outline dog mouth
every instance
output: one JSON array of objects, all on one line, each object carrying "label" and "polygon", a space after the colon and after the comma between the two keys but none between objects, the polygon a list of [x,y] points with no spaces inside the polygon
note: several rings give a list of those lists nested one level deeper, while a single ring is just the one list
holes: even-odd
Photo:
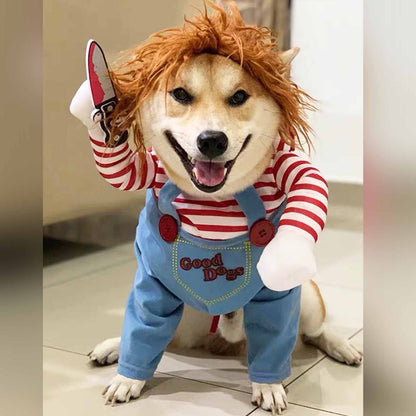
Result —
[{"label": "dog mouth", "polygon": [[234,159],[224,162],[209,160],[198,160],[200,159],[190,157],[186,151],[182,148],[170,130],[165,130],[165,134],[172,147],[180,158],[185,169],[189,175],[191,180],[196,187],[203,192],[210,193],[217,191],[223,187],[236,160],[247,145],[253,135],[250,134],[247,136],[240,150]]}]

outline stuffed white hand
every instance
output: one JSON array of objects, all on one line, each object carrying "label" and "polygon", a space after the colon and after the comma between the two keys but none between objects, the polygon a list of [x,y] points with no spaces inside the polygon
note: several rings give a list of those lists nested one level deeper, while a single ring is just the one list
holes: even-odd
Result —
[{"label": "stuffed white hand", "polygon": [[73,98],[70,105],[70,112],[82,122],[86,126],[89,131],[91,136],[94,137],[94,133],[101,135],[102,131],[100,124],[98,122],[94,122],[92,118],[93,113],[95,110],[93,103],[89,82],[86,80],[80,87]]},{"label": "stuffed white hand", "polygon": [[311,278],[316,274],[316,264],[313,252],[314,241],[296,230],[288,230],[286,229],[278,232],[271,242],[266,246],[257,265],[257,269],[265,286],[272,290],[279,291],[288,290],[302,284],[302,283]]}]

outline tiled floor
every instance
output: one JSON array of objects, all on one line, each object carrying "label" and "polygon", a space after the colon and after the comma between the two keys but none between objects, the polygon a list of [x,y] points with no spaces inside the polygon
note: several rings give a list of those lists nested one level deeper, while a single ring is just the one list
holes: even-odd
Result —
[{"label": "tiled floor", "polygon": [[[165,354],[154,379],[146,386],[144,395],[138,400],[113,407],[105,406],[100,392],[116,371],[116,366],[98,368],[88,362],[87,355],[94,345],[106,338],[120,335],[124,307],[136,266],[131,244],[126,244],[44,267],[44,416],[142,415],[150,416],[177,415],[250,415],[260,416],[268,413],[251,405],[249,381],[246,373],[244,359],[216,357],[201,351],[170,351]],[[362,254],[361,209],[354,207],[333,207],[331,220],[321,238],[316,251],[320,272],[318,281],[327,307],[327,322],[336,332],[352,339],[361,348],[363,342],[362,289]],[[292,374],[286,381],[290,405],[287,416],[362,415],[362,368],[349,367],[334,361],[312,347],[299,343],[293,355]]]}]

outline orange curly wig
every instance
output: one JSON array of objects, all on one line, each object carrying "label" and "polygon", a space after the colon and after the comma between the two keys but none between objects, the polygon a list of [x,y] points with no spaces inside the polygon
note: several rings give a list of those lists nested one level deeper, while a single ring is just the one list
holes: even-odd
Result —
[{"label": "orange curly wig", "polygon": [[129,127],[134,129],[134,140],[138,151],[143,154],[144,149],[143,138],[137,117],[141,104],[156,91],[164,88],[166,93],[169,78],[177,73],[180,68],[189,58],[202,53],[218,54],[239,63],[250,75],[261,83],[280,107],[282,121],[279,130],[280,137],[293,148],[304,149],[305,142],[310,151],[311,145],[310,135],[312,131],[306,120],[306,110],[314,110],[313,99],[287,77],[288,68],[279,55],[276,45],[276,39],[268,28],[246,25],[242,19],[235,2],[229,1],[226,9],[207,0],[213,10],[209,15],[204,1],[204,11],[190,20],[186,19],[183,26],[167,29],[153,34],[148,41],[129,51],[124,62],[111,70],[110,75],[120,98],[111,118],[120,122],[113,123],[112,138]]}]

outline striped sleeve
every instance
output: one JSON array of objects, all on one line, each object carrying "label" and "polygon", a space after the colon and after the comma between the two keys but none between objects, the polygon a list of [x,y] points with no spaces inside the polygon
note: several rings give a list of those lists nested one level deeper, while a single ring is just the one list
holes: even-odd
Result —
[{"label": "striped sleeve", "polygon": [[126,191],[135,191],[153,186],[156,172],[156,156],[149,152],[146,152],[146,156],[143,167],[138,153],[131,150],[127,141],[113,148],[107,147],[104,140],[105,136],[101,129],[94,129],[94,131],[90,131],[90,141],[96,166],[98,171],[103,178],[114,187]]},{"label": "striped sleeve", "polygon": [[302,231],[310,238],[317,240],[320,233],[323,229],[326,220],[328,203],[328,187],[326,182],[318,170],[308,161],[299,156],[286,145],[280,142],[275,156],[274,173],[277,186],[287,195],[287,205],[279,223],[279,229],[294,228]]}]

